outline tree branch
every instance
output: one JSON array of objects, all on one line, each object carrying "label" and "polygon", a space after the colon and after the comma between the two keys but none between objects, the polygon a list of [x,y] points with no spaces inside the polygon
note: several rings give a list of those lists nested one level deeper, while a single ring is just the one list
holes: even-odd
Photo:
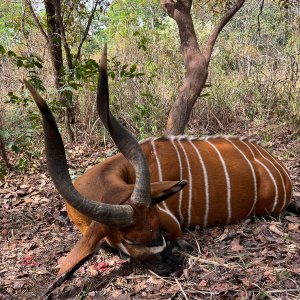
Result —
[{"label": "tree branch", "polygon": [[264,5],[264,0],[261,0],[261,2],[259,6],[259,12],[257,16],[257,20],[258,28],[257,27],[258,36],[260,37],[261,30],[260,17],[262,13]]},{"label": "tree branch", "polygon": [[204,55],[207,61],[209,61],[211,57],[212,51],[219,34],[223,28],[232,18],[236,13],[242,6],[244,4],[245,0],[237,0],[233,5],[225,14],[214,28],[211,33],[206,44],[205,50],[204,51]]},{"label": "tree branch", "polygon": [[99,3],[99,0],[96,0],[95,4],[93,8],[89,17],[88,22],[82,37],[79,45],[77,51],[75,58],[75,60],[76,62],[79,58],[81,54],[81,49],[83,44],[87,37],[92,21],[94,17],[94,15],[96,11],[96,9]]},{"label": "tree branch", "polygon": [[63,45],[65,50],[67,63],[68,65],[68,69],[71,70],[73,69],[73,65],[71,51],[67,41],[64,27],[63,22],[61,11],[60,0],[53,0],[53,4],[55,8],[55,10],[57,21],[59,25],[62,41]]},{"label": "tree branch", "polygon": [[36,25],[39,29],[42,34],[45,38],[47,42],[49,42],[49,38],[42,26],[33,8],[30,0],[26,0],[26,3],[30,11]]}]

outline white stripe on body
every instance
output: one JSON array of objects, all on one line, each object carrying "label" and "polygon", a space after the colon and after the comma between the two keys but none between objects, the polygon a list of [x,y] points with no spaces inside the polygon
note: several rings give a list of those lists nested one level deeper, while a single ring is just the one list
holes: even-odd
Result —
[{"label": "white stripe on body", "polygon": [[[279,167],[280,167],[289,179],[291,183],[291,177],[289,173],[288,172],[285,167],[283,167],[275,158],[274,160]],[[261,152],[262,149],[264,153],[270,155],[268,156],[272,157],[264,148],[260,147],[259,147]],[[259,146],[258,144],[257,146]]]},{"label": "white stripe on body", "polygon": [[158,172],[159,177],[159,181],[163,181],[163,178],[161,165],[157,152],[155,144],[153,139],[151,139],[151,143],[153,150],[154,155],[156,160]]},{"label": "white stripe on body", "polygon": [[[178,144],[179,144],[184,154],[187,164],[188,171],[188,175],[189,179],[188,178],[189,192],[188,209],[187,213],[188,213],[187,223],[186,226],[189,227],[191,222],[191,218],[192,200],[192,186],[193,184],[191,170],[189,158],[185,149],[184,148],[184,147],[180,140],[178,140]],[[181,210],[182,212],[182,208],[181,206]],[[182,203],[181,204],[182,206]],[[181,214],[182,216],[182,213]]]},{"label": "white stripe on body", "polygon": [[[183,178],[182,162],[180,154],[178,149],[174,142],[176,136],[172,136],[170,139],[171,143],[175,149],[177,155],[178,163],[179,161],[180,175],[180,180],[184,179]],[[182,212],[182,205],[183,191],[182,189],[179,193],[179,200],[178,211],[181,225],[182,224],[184,223]]]},{"label": "white stripe on body", "polygon": [[[153,150],[154,155],[156,159],[157,166],[159,178],[159,181],[163,181],[163,177],[161,165],[157,152],[155,144],[153,139],[152,138],[151,143]],[[165,201],[161,202],[162,203],[157,204],[158,209],[164,212],[170,216],[178,225],[179,228],[181,229],[180,225],[177,219],[174,215],[169,209],[166,204]],[[161,205],[164,207],[163,209],[161,206]]]},{"label": "white stripe on body", "polygon": [[191,140],[189,140],[189,142],[192,146],[196,153],[203,171],[204,184],[205,190],[205,207],[204,220],[203,225],[204,223],[204,227],[207,227],[208,218],[209,210],[209,186],[208,181],[207,170],[203,159],[199,151],[195,145],[193,144]]},{"label": "white stripe on body", "polygon": [[[277,169],[279,168],[276,168],[272,161],[262,154],[261,152],[256,145],[252,144],[254,148],[258,151],[261,156],[271,164],[278,173],[280,176],[284,192],[284,199],[283,204],[280,210],[282,210],[286,204],[286,198],[287,198],[285,185],[281,172]],[[274,207],[274,211],[275,209],[277,207]],[[278,162],[277,164],[279,165]]]},{"label": "white stripe on body", "polygon": [[[234,144],[232,140],[228,139],[225,139],[229,142],[240,152],[248,164],[251,170],[252,175],[253,179],[254,189],[254,199],[253,204],[246,218],[248,218],[253,211],[256,205],[257,201],[258,194],[257,189],[257,180],[255,172],[251,162],[249,160],[243,152]],[[242,141],[241,139],[240,141]]]},{"label": "white stripe on body", "polygon": [[207,140],[204,141],[211,145],[214,150],[215,150],[219,157],[224,170],[225,177],[226,181],[227,191],[227,205],[228,209],[227,224],[229,224],[231,220],[231,190],[230,179],[225,162],[220,152],[214,144]]},{"label": "white stripe on body", "polygon": [[273,206],[271,211],[272,213],[275,209],[277,205],[278,201],[278,188],[275,180],[272,174],[268,168],[261,162],[256,158],[254,153],[250,146],[248,144],[243,141],[241,141],[250,151],[251,152],[253,157],[255,161],[261,165],[266,171],[269,175],[274,186],[275,192],[275,194]]}]

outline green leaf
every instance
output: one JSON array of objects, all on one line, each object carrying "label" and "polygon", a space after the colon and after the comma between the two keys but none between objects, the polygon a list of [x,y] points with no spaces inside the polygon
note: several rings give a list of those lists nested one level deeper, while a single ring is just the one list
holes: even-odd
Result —
[{"label": "green leaf", "polygon": [[43,66],[40,62],[36,61],[35,63],[36,67],[41,68],[39,69],[43,68]]},{"label": "green leaf", "polygon": [[202,94],[201,93],[200,97],[206,97],[211,95],[211,93],[207,93],[209,92]]},{"label": "green leaf", "polygon": [[14,143],[10,143],[8,146],[8,148],[16,153],[20,153],[21,150],[20,147],[19,147],[15,144]]},{"label": "green leaf", "polygon": [[130,68],[130,72],[133,73],[136,71],[137,67],[136,63],[135,65],[134,63]]},{"label": "green leaf", "polygon": [[4,46],[0,44],[0,54],[3,55],[5,54],[5,48],[3,47]]},{"label": "green leaf", "polygon": [[112,70],[109,74],[112,80],[114,80],[116,76],[114,72]]},{"label": "green leaf", "polygon": [[16,53],[10,50],[7,52],[7,55],[10,57],[16,57],[17,56]]},{"label": "green leaf", "polygon": [[17,60],[17,64],[16,62],[18,68],[23,66],[23,61],[19,59]]}]

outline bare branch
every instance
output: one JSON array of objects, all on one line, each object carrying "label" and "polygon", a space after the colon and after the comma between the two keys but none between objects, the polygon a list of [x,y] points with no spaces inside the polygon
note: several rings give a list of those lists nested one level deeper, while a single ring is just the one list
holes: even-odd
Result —
[{"label": "bare branch", "polygon": [[257,28],[258,35],[260,38],[261,26],[260,21],[260,17],[262,13],[264,5],[264,0],[261,0],[261,2],[259,6],[259,12],[257,16],[258,30]]},{"label": "bare branch", "polygon": [[100,2],[99,0],[96,0],[95,4],[90,14],[87,25],[84,32],[79,45],[77,51],[75,58],[75,60],[76,62],[79,58],[81,54],[81,49],[83,44],[87,37],[92,21],[94,17],[95,12],[97,7]]},{"label": "bare branch", "polygon": [[71,51],[67,41],[64,27],[61,10],[60,1],[61,0],[53,0],[53,4],[55,8],[56,17],[59,25],[61,36],[63,44],[66,54],[66,58],[69,70],[71,70],[73,69],[73,65]]},{"label": "bare branch", "polygon": [[45,38],[47,42],[49,42],[49,38],[41,24],[33,8],[30,0],[26,0],[26,3],[30,11],[36,25],[39,29],[42,34]]},{"label": "bare branch", "polygon": [[205,48],[204,55],[207,61],[209,61],[210,60],[213,48],[219,34],[225,25],[230,21],[237,11],[241,8],[245,1],[246,0],[237,0],[233,5],[225,14],[214,28],[210,35]]}]

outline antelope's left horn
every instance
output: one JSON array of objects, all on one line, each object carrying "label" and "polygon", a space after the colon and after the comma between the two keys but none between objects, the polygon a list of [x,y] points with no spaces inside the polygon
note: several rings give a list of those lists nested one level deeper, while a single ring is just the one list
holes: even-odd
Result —
[{"label": "antelope's left horn", "polygon": [[134,168],[136,176],[136,183],[131,197],[131,201],[136,204],[146,206],[151,206],[150,187],[150,174],[147,161],[139,143],[137,141],[115,118],[110,111],[109,106],[109,92],[107,70],[107,45],[105,45],[101,59],[99,70],[99,77],[97,91],[97,110],[102,121],[120,151],[130,162]]},{"label": "antelope's left horn", "polygon": [[53,115],[46,102],[32,85],[28,81],[24,79],[23,82],[30,92],[40,111],[43,119],[43,123],[47,164],[50,175],[58,191],[65,199],[68,203],[80,212],[86,215],[97,222],[110,226],[121,228],[129,226],[134,222],[133,209],[130,205],[115,205],[96,202],[83,196],[77,191],[73,185],[69,174],[63,142]]}]

